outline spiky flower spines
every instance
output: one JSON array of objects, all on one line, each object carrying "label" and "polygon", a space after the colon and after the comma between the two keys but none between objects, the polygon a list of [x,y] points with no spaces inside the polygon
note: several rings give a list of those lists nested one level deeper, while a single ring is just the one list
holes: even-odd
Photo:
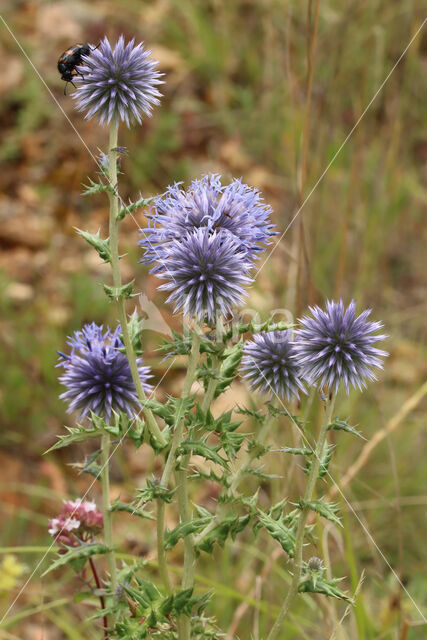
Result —
[{"label": "spiky flower spines", "polygon": [[[220,176],[216,174],[208,174],[190,184],[189,188],[185,190],[180,182],[169,186],[165,194],[154,201],[154,213],[150,215],[148,227],[140,230],[145,234],[139,243],[145,251],[141,261],[147,264],[156,263],[164,257],[164,250],[169,242],[180,239],[193,229],[206,228],[211,234],[221,229],[229,231],[233,235],[241,250],[247,253],[249,259],[254,259],[275,233],[270,218],[272,211],[271,207],[265,204],[259,191],[245,184],[239,179],[235,179],[228,185],[222,185]],[[159,267],[155,265],[152,272],[158,271]]]},{"label": "spiky flower spines", "polygon": [[143,44],[134,45],[134,39],[125,44],[124,37],[121,36],[113,48],[106,36],[98,48],[94,48],[88,56],[83,56],[83,64],[77,68],[78,75],[73,79],[78,85],[77,91],[73,93],[73,97],[76,101],[78,110],[86,112],[85,118],[90,119],[96,116],[102,124],[109,124],[112,120],[125,122],[128,127],[133,124],[142,122],[142,113],[150,117],[153,106],[159,104],[160,93],[157,87],[162,84],[161,75],[156,68],[159,63],[150,58],[150,50],[145,50]]},{"label": "spiky flower spines", "polygon": [[[69,403],[68,412],[79,410],[83,419],[91,411],[109,420],[113,411],[122,411],[131,417],[140,406],[127,357],[122,351],[123,345],[120,339],[121,329],[119,325],[113,332],[108,327],[104,332],[102,327],[93,323],[84,326],[82,330],[77,332],[67,341],[72,349],[70,355],[60,353],[60,361],[57,366],[63,366],[65,370],[58,380],[68,389],[59,397]],[[148,382],[151,376],[150,368],[142,365],[142,359],[138,358],[137,362],[140,378],[147,393],[151,391],[152,387]]]},{"label": "spiky flower spines", "polygon": [[252,282],[248,274],[251,264],[231,233],[221,230],[211,233],[205,228],[199,228],[187,233],[181,240],[173,240],[165,246],[165,258],[159,266],[157,276],[168,281],[158,288],[170,292],[167,301],[175,305],[175,312],[182,311],[186,316],[194,317],[200,322],[206,321],[211,325],[215,323],[218,315],[227,316],[235,306],[241,304],[246,294],[246,286]]},{"label": "spiky flower spines", "polygon": [[389,354],[371,345],[386,338],[385,334],[375,334],[384,327],[381,322],[367,321],[372,310],[366,310],[356,317],[356,304],[353,300],[346,310],[342,301],[326,301],[326,311],[317,306],[310,308],[311,316],[305,316],[299,320],[301,327],[296,333],[296,338],[294,342],[295,357],[301,369],[303,378],[311,385],[318,384],[325,385],[336,394],[342,382],[347,393],[352,386],[361,390],[366,386],[366,380],[375,380],[376,376],[373,368],[383,369],[382,359]]},{"label": "spiky flower spines", "polygon": [[292,330],[266,332],[254,335],[252,340],[246,342],[244,346],[241,369],[244,377],[249,383],[253,390],[259,390],[273,397],[277,395],[280,398],[285,397],[289,401],[293,395],[298,398],[300,392],[307,393],[300,377],[299,367],[293,357]]}]

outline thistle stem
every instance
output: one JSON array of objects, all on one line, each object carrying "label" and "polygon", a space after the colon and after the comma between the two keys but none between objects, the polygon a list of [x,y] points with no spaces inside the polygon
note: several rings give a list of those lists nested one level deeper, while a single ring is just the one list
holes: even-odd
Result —
[{"label": "thistle stem", "polygon": [[118,246],[119,206],[118,197],[117,164],[118,122],[113,120],[110,127],[108,179],[111,188],[109,192],[110,208],[109,231],[109,242],[113,280],[113,284],[117,291],[116,296],[117,309],[123,337],[123,341],[133,380],[139,400],[143,406],[144,413],[150,433],[162,446],[166,446],[166,441],[151,410],[145,406],[147,398],[139,375],[136,357],[129,334],[124,300],[123,295],[119,293],[122,283],[121,277]]},{"label": "thistle stem", "polygon": [[102,468],[101,472],[102,494],[103,521],[104,535],[105,543],[108,549],[107,556],[107,560],[110,574],[111,588],[114,597],[117,585],[116,570],[116,563],[113,545],[112,518],[110,507],[110,487],[109,472],[110,436],[109,434],[103,434],[101,446],[101,460]]},{"label": "thistle stem", "polygon": [[157,555],[159,572],[167,594],[170,595],[172,592],[172,588],[167,567],[165,547],[164,531],[165,523],[165,502],[159,498],[157,501],[157,520],[156,524],[157,528]]},{"label": "thistle stem", "polygon": [[[306,506],[304,506],[299,516],[296,537],[294,561],[294,570],[291,584],[279,614],[266,640],[275,640],[280,632],[283,622],[291,609],[298,592],[301,577],[302,567],[302,557],[305,529],[307,519],[310,509]],[[323,422],[320,431],[315,451],[314,459],[309,474],[304,498],[304,502],[311,502],[318,475],[322,455],[326,441],[328,427],[331,421],[335,402],[335,397],[333,395],[326,408]]]}]

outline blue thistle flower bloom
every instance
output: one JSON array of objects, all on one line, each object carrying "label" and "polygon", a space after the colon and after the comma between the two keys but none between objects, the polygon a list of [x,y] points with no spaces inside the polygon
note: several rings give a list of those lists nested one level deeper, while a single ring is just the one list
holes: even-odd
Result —
[{"label": "blue thistle flower bloom", "polygon": [[145,49],[142,43],[134,46],[134,39],[125,45],[124,36],[120,37],[113,48],[106,36],[98,48],[91,51],[90,55],[82,57],[83,64],[78,66],[76,70],[80,74],[73,77],[74,82],[78,83],[78,89],[71,96],[76,100],[78,111],[86,111],[85,118],[90,119],[97,116],[102,124],[109,124],[112,120],[125,122],[128,127],[133,124],[142,122],[141,113],[150,116],[153,105],[157,105],[161,96],[157,86],[162,83],[161,75],[156,68],[158,62],[150,58],[150,51]]},{"label": "blue thistle flower bloom", "polygon": [[[68,389],[59,397],[69,403],[68,414],[79,409],[82,418],[87,416],[90,411],[109,420],[113,411],[125,413],[131,417],[136,409],[140,407],[127,356],[119,350],[124,348],[120,338],[121,329],[120,325],[113,331],[108,328],[104,331],[102,327],[93,323],[84,326],[82,330],[76,332],[67,342],[72,348],[70,356],[59,352],[60,360],[57,366],[63,366],[65,370],[58,380]],[[141,381],[146,392],[151,392],[153,388],[147,381],[152,377],[149,366],[142,366],[142,359],[138,358],[137,363]]]},{"label": "blue thistle flower bloom", "polygon": [[382,358],[388,356],[386,352],[372,346],[376,342],[386,339],[386,335],[372,335],[383,327],[381,322],[366,321],[372,310],[366,310],[356,317],[356,304],[354,299],[345,310],[343,300],[326,302],[326,311],[317,306],[309,308],[313,317],[305,316],[299,320],[302,328],[297,331],[294,345],[295,357],[301,369],[303,378],[311,385],[318,384],[325,385],[336,394],[342,382],[348,394],[350,386],[361,389],[366,386],[366,379],[375,380],[376,376],[372,368],[383,368]]},{"label": "blue thistle flower bloom", "polygon": [[168,281],[158,289],[171,292],[167,301],[175,304],[174,313],[181,309],[186,316],[194,317],[200,322],[207,321],[210,325],[214,324],[218,315],[227,316],[234,307],[241,303],[246,295],[245,286],[252,282],[248,274],[252,265],[232,234],[224,230],[210,232],[207,228],[199,228],[187,233],[183,238],[169,241],[164,248],[164,258],[156,273],[158,277]]},{"label": "blue thistle flower bloom", "polygon": [[[251,259],[269,243],[271,237],[276,234],[270,220],[271,207],[264,204],[260,191],[245,184],[239,179],[234,179],[230,184],[223,186],[219,175],[209,174],[191,182],[187,190],[183,189],[180,182],[169,186],[165,194],[154,201],[154,213],[149,216],[149,227],[140,230],[145,236],[138,242],[145,252],[141,262],[148,264],[161,260],[165,254],[167,243],[180,239],[193,229],[206,228],[211,234],[220,229],[225,229],[233,235],[241,250],[246,252]],[[154,267],[152,271],[156,271],[158,267]]]},{"label": "blue thistle flower bloom", "polygon": [[286,397],[288,401],[294,396],[298,398],[300,391],[306,394],[306,390],[300,378],[299,368],[293,357],[292,330],[281,331],[277,330],[255,334],[252,340],[245,342],[243,350],[241,369],[244,379],[247,380],[253,390],[259,390],[272,396]]}]

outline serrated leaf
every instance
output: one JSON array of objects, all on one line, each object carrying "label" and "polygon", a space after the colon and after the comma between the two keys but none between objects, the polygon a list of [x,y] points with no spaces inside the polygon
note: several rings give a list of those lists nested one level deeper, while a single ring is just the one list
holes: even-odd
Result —
[{"label": "serrated leaf", "polygon": [[193,593],[193,588],[189,588],[179,592],[175,595],[174,602],[174,610],[177,615],[181,614],[186,606],[187,606],[190,600]]},{"label": "serrated leaf", "polygon": [[243,340],[240,340],[237,344],[224,352],[225,359],[222,362],[218,378],[218,381],[215,392],[215,397],[217,397],[227,389],[233,381],[241,361],[243,350]]},{"label": "serrated leaf", "polygon": [[79,235],[95,249],[102,260],[106,263],[111,263],[111,253],[109,243],[109,238],[103,239],[101,238],[99,229],[96,234],[93,234],[76,228]]},{"label": "serrated leaf", "polygon": [[67,551],[61,554],[42,575],[43,577],[52,571],[78,560],[85,560],[94,555],[102,555],[108,553],[109,549],[104,544],[98,543],[90,543],[88,544],[84,544],[78,547],[67,547]]},{"label": "serrated leaf", "polygon": [[247,434],[239,433],[234,433],[226,432],[220,435],[220,440],[221,444],[227,456],[230,460],[234,459],[239,451],[245,438]]},{"label": "serrated leaf", "polygon": [[313,455],[313,451],[307,448],[282,447],[284,448],[279,449],[278,451],[285,453],[296,455],[300,455],[304,456]]},{"label": "serrated leaf", "polygon": [[251,321],[247,323],[237,322],[233,324],[232,328],[226,331],[223,337],[224,341],[228,341],[237,334],[241,335],[249,332],[254,333],[274,331],[281,331],[294,327],[293,323],[277,322],[273,322],[270,317],[267,321],[261,322]]},{"label": "serrated leaf", "polygon": [[[284,517],[278,518],[266,513],[259,510],[257,513],[257,517],[260,525],[266,529],[272,538],[278,541],[281,545],[283,549],[290,557],[294,557],[295,543],[295,531],[293,527],[291,528],[286,525]],[[254,528],[255,532],[256,533],[260,526]]]},{"label": "serrated leaf", "polygon": [[259,411],[252,410],[245,407],[242,407],[238,406],[235,408],[235,412],[239,414],[246,415],[251,417],[258,422],[262,423],[265,421],[266,415]]},{"label": "serrated leaf", "polygon": [[302,497],[296,505],[301,509],[307,508],[317,513],[323,517],[336,524],[341,527],[343,526],[337,514],[338,512],[338,505],[333,503],[329,503],[321,499],[309,501],[305,501]]},{"label": "serrated leaf", "polygon": [[331,579],[329,580],[323,577],[317,577],[314,583],[311,576],[309,576],[301,582],[297,590],[301,593],[320,593],[330,597],[344,600],[352,603],[354,601],[336,586],[342,579],[342,578]]},{"label": "serrated leaf", "polygon": [[170,489],[161,485],[157,482],[147,479],[147,486],[144,488],[137,491],[137,497],[138,509],[140,504],[145,504],[151,501],[159,499],[167,503],[171,503],[176,489]]},{"label": "serrated leaf", "polygon": [[103,430],[85,427],[81,425],[77,425],[77,427],[65,427],[68,432],[67,434],[58,436],[58,442],[57,442],[45,452],[46,454],[58,449],[66,447],[72,444],[82,442],[88,439],[102,436]]},{"label": "serrated leaf", "polygon": [[199,549],[208,553],[212,552],[215,544],[219,544],[222,548],[224,546],[226,541],[229,536],[234,540],[238,534],[246,527],[250,520],[250,514],[236,517],[234,514],[229,514],[215,526],[210,533],[203,538],[198,546]]},{"label": "serrated leaf", "polygon": [[160,611],[162,615],[166,617],[167,616],[172,612],[174,601],[174,595],[169,595],[163,602],[160,607]]},{"label": "serrated leaf", "polygon": [[342,420],[336,417],[331,424],[328,425],[328,430],[346,431],[351,434],[364,440],[366,439],[355,427],[350,425],[346,420]]},{"label": "serrated leaf", "polygon": [[228,470],[229,469],[227,461],[218,454],[218,450],[222,447],[209,445],[205,442],[200,440],[192,440],[186,439],[178,448],[177,453],[185,454],[189,453],[195,455],[199,455],[219,465]]},{"label": "serrated leaf", "polygon": [[208,517],[194,518],[194,519],[181,523],[172,530],[166,533],[165,538],[165,549],[167,550],[173,548],[177,544],[180,539],[192,534],[200,532],[212,519],[213,515]]},{"label": "serrated leaf", "polygon": [[133,349],[134,353],[139,357],[142,353],[142,345],[141,341],[142,325],[142,320],[135,309],[131,315],[127,324],[130,339]]},{"label": "serrated leaf", "polygon": [[113,512],[119,511],[120,512],[126,512],[130,514],[144,519],[155,520],[155,517],[150,513],[140,508],[137,508],[128,503],[125,503],[117,499],[110,505],[110,511]]},{"label": "serrated leaf", "polygon": [[156,198],[155,197],[145,198],[141,196],[137,201],[133,202],[131,201],[126,205],[120,208],[117,218],[118,220],[122,220],[125,216],[130,214],[137,210],[145,207],[150,205]]},{"label": "serrated leaf", "polygon": [[267,406],[269,414],[273,416],[273,417],[277,417],[284,416],[288,418],[294,423],[300,427],[302,427],[305,425],[305,421],[297,415],[290,413],[287,408],[280,408],[276,406],[270,402]]},{"label": "serrated leaf", "polygon": [[[327,475],[330,462],[332,458],[333,452],[335,449],[335,445],[327,445],[324,449],[321,455],[319,466],[318,475],[319,478],[323,478]],[[304,471],[307,475],[310,472],[313,462],[312,460],[306,458],[306,466]]]},{"label": "serrated leaf", "polygon": [[103,286],[104,290],[108,297],[112,300],[117,300],[121,298],[127,299],[139,294],[132,294],[133,287],[134,283],[134,279],[132,281],[119,287],[111,286],[104,284]]},{"label": "serrated leaf", "polygon": [[146,423],[138,418],[136,418],[131,428],[127,432],[128,437],[133,443],[137,450],[143,443],[145,438],[146,428]]},{"label": "serrated leaf", "polygon": [[83,196],[92,195],[104,192],[108,192],[114,194],[115,194],[115,190],[113,186],[108,183],[104,183],[101,181],[95,182],[90,178],[88,178],[89,184],[87,185],[83,185],[84,189],[82,193]]}]

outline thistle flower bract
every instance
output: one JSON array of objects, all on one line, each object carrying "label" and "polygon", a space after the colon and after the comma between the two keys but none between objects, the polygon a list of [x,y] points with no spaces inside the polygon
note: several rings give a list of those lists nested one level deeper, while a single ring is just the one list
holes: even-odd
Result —
[{"label": "thistle flower bract", "polygon": [[[102,327],[93,323],[84,326],[82,330],[75,332],[74,336],[68,340],[68,344],[73,348],[70,355],[60,353],[61,359],[57,366],[63,366],[65,370],[58,380],[68,389],[60,397],[69,403],[68,413],[77,410],[81,410],[81,417],[87,416],[90,411],[109,420],[113,411],[121,411],[132,417],[133,410],[140,407],[128,360],[125,354],[119,350],[124,348],[119,336],[121,331],[120,324],[114,332],[107,328],[104,332]],[[140,377],[146,392],[150,392],[153,387],[146,382],[151,378],[150,368],[142,365],[140,357],[137,361]]]},{"label": "thistle flower bract", "polygon": [[200,322],[206,321],[212,325],[219,314],[226,317],[234,307],[241,303],[246,295],[245,286],[252,282],[248,275],[251,264],[231,233],[224,230],[210,232],[204,227],[188,233],[179,240],[173,240],[165,246],[165,258],[156,276],[168,281],[158,288],[171,292],[167,301],[175,304],[175,311],[182,310],[186,316],[194,317]]},{"label": "thistle flower bract", "polygon": [[361,389],[366,386],[366,380],[376,380],[372,367],[383,368],[381,357],[388,356],[386,352],[372,346],[372,344],[384,339],[386,335],[372,335],[383,327],[381,322],[366,321],[372,310],[366,310],[356,317],[356,304],[353,300],[346,310],[341,299],[339,302],[327,301],[325,311],[317,306],[310,308],[312,316],[305,316],[299,320],[302,328],[297,331],[294,346],[296,360],[301,368],[303,378],[311,385],[318,383],[325,385],[336,394],[342,381],[348,394],[350,386]]},{"label": "thistle flower bract", "polygon": [[293,357],[292,332],[288,330],[267,332],[254,335],[252,340],[246,342],[244,346],[241,369],[244,377],[249,383],[253,390],[259,390],[272,396],[276,395],[280,397],[286,396],[288,402],[292,396],[299,397],[299,392],[307,393],[301,380],[298,367]]},{"label": "thistle flower bract", "polygon": [[83,56],[83,65],[77,66],[78,75],[74,76],[74,81],[78,83],[78,89],[74,92],[72,97],[76,100],[78,110],[86,112],[85,118],[91,119],[95,116],[99,118],[101,124],[109,124],[112,120],[125,122],[128,127],[142,121],[141,114],[150,116],[153,105],[157,105],[161,96],[157,86],[162,83],[160,74],[156,69],[158,62],[150,58],[150,50],[145,50],[142,42],[134,47],[134,39],[125,45],[124,38],[121,36],[113,48],[106,36],[100,44],[99,48],[93,49],[89,56]]},{"label": "thistle flower bract", "polygon": [[[169,242],[180,239],[193,229],[207,228],[211,234],[220,229],[225,229],[233,235],[241,250],[246,252],[253,259],[275,233],[270,218],[272,211],[271,206],[265,205],[259,191],[245,184],[240,179],[235,179],[229,184],[223,187],[220,175],[210,174],[192,182],[187,190],[183,189],[180,183],[169,186],[165,195],[157,198],[154,203],[154,213],[150,217],[149,227],[140,230],[145,236],[138,242],[145,252],[141,261],[148,264],[161,260],[165,254],[165,248]],[[159,267],[153,267],[154,272]]]},{"label": "thistle flower bract", "polygon": [[91,541],[103,529],[103,517],[102,513],[96,506],[95,502],[79,499],[74,501],[70,500],[64,502],[63,506],[57,516],[49,521],[48,526],[48,532],[54,538],[58,545],[74,546],[78,546],[83,542]]}]

